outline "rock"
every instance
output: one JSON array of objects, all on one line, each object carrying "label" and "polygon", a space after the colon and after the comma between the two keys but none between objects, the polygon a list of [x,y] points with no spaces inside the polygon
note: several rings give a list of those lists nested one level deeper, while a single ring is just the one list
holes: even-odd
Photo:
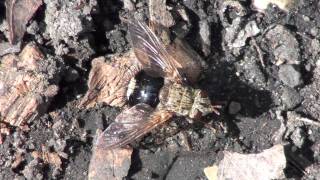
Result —
[{"label": "rock", "polygon": [[313,156],[315,160],[315,161],[319,162],[320,160],[320,142],[318,141],[317,141],[311,146],[311,150],[314,152]]},{"label": "rock", "polygon": [[201,169],[203,169],[209,165],[213,162],[216,155],[217,154],[209,153],[197,154],[192,152],[177,157],[176,161],[173,162],[172,166],[165,179],[171,180],[175,180],[196,179],[205,179],[205,178],[202,171],[201,173]]},{"label": "rock", "polygon": [[211,41],[211,29],[209,24],[207,20],[203,20],[199,22],[199,30],[200,28],[199,32],[202,43],[202,50],[205,55],[209,55],[210,51]]},{"label": "rock", "polygon": [[90,13],[96,8],[97,4],[97,0],[91,0],[83,4],[82,8],[76,8],[80,5],[78,0],[63,1],[55,0],[43,0],[46,5],[46,11],[44,20],[46,24],[45,33],[43,33],[44,38],[51,41],[55,49],[56,53],[60,55],[64,55],[69,52],[68,48],[63,47],[61,50],[61,44],[66,44],[72,50],[72,54],[67,55],[74,55],[76,59],[82,60],[87,59],[92,56],[95,52],[88,41],[93,39],[89,33],[84,36],[80,38],[79,37],[82,33],[91,31],[94,29],[92,17]]},{"label": "rock", "polygon": [[319,31],[318,27],[312,27],[310,30],[310,34],[315,37],[316,36],[318,35]]},{"label": "rock", "polygon": [[317,180],[315,179],[320,179],[320,173],[319,168],[320,170],[320,165],[319,163],[316,163],[312,164],[313,165],[307,167],[304,172],[305,172],[303,178],[301,179],[305,180],[309,180],[312,179]]},{"label": "rock", "polygon": [[[276,145],[271,148],[263,151],[263,152],[256,154],[242,154],[231,152],[225,151],[223,152],[224,156],[222,160],[220,161],[218,165],[214,165],[208,169],[206,167],[206,174],[211,176],[207,178],[218,180],[229,179],[245,180],[250,179],[263,179],[281,179],[285,177],[283,171],[287,164],[286,157],[284,151],[284,147],[281,145]],[[210,170],[214,172],[207,172]]]},{"label": "rock", "polygon": [[[174,161],[176,157],[177,156],[175,152],[164,150],[166,151],[158,151],[154,153],[150,153],[149,151],[145,150],[140,150],[139,153],[139,159],[143,164],[143,166],[141,170],[134,174],[131,178],[136,179],[147,179],[152,177],[152,175],[157,176],[159,180],[160,179],[164,179],[169,167]],[[133,164],[136,163],[137,159],[133,159]],[[134,169],[138,168],[139,167],[134,167]]]},{"label": "rock", "polygon": [[294,145],[298,147],[298,148],[302,148],[303,145],[305,141],[306,137],[306,133],[299,127],[295,129],[292,133],[290,137],[291,140],[293,141]]},{"label": "rock", "polygon": [[298,70],[297,71],[293,65],[282,65],[279,67],[279,71],[278,73],[279,77],[282,82],[290,87],[294,88],[295,87],[302,85],[303,83],[302,77],[300,72]]},{"label": "rock", "polygon": [[311,56],[315,57],[319,54],[320,50],[320,41],[317,39],[312,39],[310,43],[310,46],[312,47],[308,48],[308,51],[313,55]]},{"label": "rock", "polygon": [[126,9],[130,11],[132,11],[136,8],[135,7],[132,1],[130,0],[123,0],[123,5],[124,9]]},{"label": "rock", "polygon": [[228,109],[228,113],[232,115],[234,115],[238,113],[241,109],[241,104],[237,102],[232,101],[229,105]]},{"label": "rock", "polygon": [[148,2],[150,16],[150,20],[153,22],[155,22],[163,26],[168,28],[173,26],[175,23],[174,19],[170,12],[167,9],[166,0],[160,0],[152,1],[152,0]]},{"label": "rock", "polygon": [[[82,32],[92,27],[92,19],[86,16],[85,12],[85,8],[76,9],[77,4],[78,2],[74,0],[66,1],[63,3],[56,0],[43,0],[46,5],[46,17],[45,15],[46,30],[49,35],[53,41],[57,42],[62,40],[67,43],[70,39],[70,37],[76,38]],[[86,4],[91,9],[95,6],[97,2],[93,0]]]},{"label": "rock", "polygon": [[256,35],[260,33],[260,30],[257,25],[255,21],[249,21],[245,26],[240,32],[236,32],[238,33],[236,38],[233,41],[232,46],[233,48],[237,48],[242,47],[246,45],[246,40],[250,37],[256,36]]},{"label": "rock", "polygon": [[242,47],[246,45],[246,42],[248,38],[253,37],[260,33],[260,30],[257,25],[255,21],[251,21],[246,24],[245,27],[243,27],[241,18],[239,17],[232,21],[232,25],[226,27],[226,30],[225,39],[227,47],[233,51],[233,53],[237,55]]},{"label": "rock", "polygon": [[65,80],[67,82],[74,82],[79,78],[79,74],[78,71],[72,68],[69,68],[66,73]]},{"label": "rock", "polygon": [[66,140],[62,139],[57,139],[59,140],[56,140],[54,144],[54,149],[55,147],[56,152],[63,152],[66,146],[67,145]]},{"label": "rock", "polygon": [[260,11],[263,11],[267,9],[268,5],[273,4],[277,6],[281,9],[285,11],[288,11],[294,6],[295,2],[296,1],[290,0],[253,0],[252,3],[253,7]]},{"label": "rock", "polygon": [[265,36],[268,42],[267,42],[270,46],[273,53],[275,57],[275,62],[273,62],[274,64],[279,65],[284,64],[282,63],[291,64],[299,64],[301,60],[300,55],[299,44],[297,40],[293,34],[284,26],[280,25],[276,25],[276,26],[268,31]]},{"label": "rock", "polygon": [[285,110],[289,110],[294,108],[299,105],[302,101],[303,100],[299,93],[294,89],[289,87],[284,87],[282,90],[281,98],[282,102],[283,105]]},{"label": "rock", "polygon": [[241,74],[250,85],[251,86],[257,89],[261,89],[261,88],[265,87],[265,86],[267,82],[266,78],[259,65],[258,55],[255,52],[254,54],[254,50],[250,50],[252,51],[245,52],[243,60],[235,63],[235,66],[237,70],[237,72]]},{"label": "rock", "polygon": [[125,36],[124,32],[123,32],[118,29],[114,29],[109,32],[106,32],[106,37],[109,41],[109,47],[108,47],[112,52],[117,53],[122,53],[129,49],[128,44],[128,43],[125,37]]},{"label": "rock", "polygon": [[27,180],[40,180],[44,178],[43,173],[44,164],[38,159],[34,159],[26,166],[22,172],[24,176]]},{"label": "rock", "polygon": [[127,176],[131,163],[131,160],[132,148],[128,148],[106,149],[98,147],[94,147],[93,153],[92,157],[90,161],[88,177],[89,180],[100,180],[109,179],[120,180]]}]

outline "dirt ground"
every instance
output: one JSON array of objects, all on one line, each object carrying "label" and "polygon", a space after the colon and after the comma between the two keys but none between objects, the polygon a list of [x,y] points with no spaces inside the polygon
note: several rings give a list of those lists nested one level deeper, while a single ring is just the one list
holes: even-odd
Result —
[{"label": "dirt ground", "polygon": [[[175,118],[165,125],[158,128],[132,144],[134,148],[131,165],[127,179],[206,179],[203,169],[219,160],[219,154],[224,150],[242,153],[257,153],[280,143],[286,146],[287,167],[285,173],[287,179],[320,179],[319,169],[320,157],[320,98],[320,3],[316,0],[301,0],[288,9],[283,9],[270,5],[264,10],[255,9],[249,0],[230,1],[216,0],[167,0],[167,6],[176,22],[170,29],[173,35],[184,39],[196,50],[207,64],[198,83],[199,87],[207,91],[214,102],[223,105],[219,115],[212,114],[192,123],[186,122],[183,117]],[[88,167],[92,152],[92,142],[97,129],[105,129],[122,110],[102,104],[90,109],[78,109],[77,105],[87,90],[87,81],[92,59],[101,56],[107,56],[128,51],[131,47],[126,24],[119,18],[133,8],[138,13],[148,17],[148,3],[144,0],[105,1],[101,0],[45,0],[28,24],[22,43],[22,47],[31,42],[35,43],[50,61],[58,61],[59,91],[53,98],[48,110],[39,117],[28,123],[28,129],[10,126],[10,135],[4,136],[0,149],[0,179],[87,179]],[[4,1],[0,1],[0,43],[8,42],[8,28],[5,18],[5,8]],[[34,152],[57,152],[62,164],[49,163],[34,158]],[[312,122],[295,121],[290,118],[292,114],[296,117],[302,117]],[[182,8],[189,18],[184,20],[179,13]]]}]

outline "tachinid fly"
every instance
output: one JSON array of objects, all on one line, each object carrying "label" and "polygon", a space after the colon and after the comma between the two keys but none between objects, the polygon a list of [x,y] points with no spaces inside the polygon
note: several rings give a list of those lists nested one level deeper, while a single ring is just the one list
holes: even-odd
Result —
[{"label": "tachinid fly", "polygon": [[128,104],[134,107],[126,109],[118,115],[113,123],[98,137],[96,146],[106,149],[111,149],[123,146],[142,136],[159,125],[167,121],[175,115],[196,119],[213,112],[218,113],[217,108],[221,107],[212,105],[210,99],[204,91],[191,87],[196,81],[201,71],[201,58],[189,46],[178,39],[174,40],[171,44],[164,45],[154,32],[160,29],[150,29],[152,28],[160,28],[154,24],[149,27],[144,23],[133,18],[132,21],[128,23],[133,49],[124,55],[117,57],[110,61],[97,60],[93,61],[93,70],[91,70],[89,77],[89,89],[81,104],[87,106],[102,102],[114,106],[122,107]]}]

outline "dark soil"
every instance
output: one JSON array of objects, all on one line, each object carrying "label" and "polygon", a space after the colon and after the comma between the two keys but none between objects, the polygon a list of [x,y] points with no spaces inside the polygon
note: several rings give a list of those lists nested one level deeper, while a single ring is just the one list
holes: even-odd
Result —
[{"label": "dark soil", "polygon": [[[286,115],[289,110],[315,121],[320,119],[319,87],[320,81],[320,29],[320,5],[317,0],[299,1],[294,8],[287,12],[271,5],[263,14],[252,9],[248,0],[239,1],[246,10],[246,15],[240,15],[232,6],[223,12],[221,6],[223,0],[168,0],[167,5],[172,8],[172,14],[177,14],[176,7],[183,7],[191,20],[185,30],[180,22],[170,29],[178,36],[182,36],[202,57],[208,66],[204,71],[198,85],[209,93],[210,97],[218,104],[223,104],[221,115],[209,115],[200,122],[189,123],[182,118],[177,118],[148,134],[141,140],[133,143],[134,151],[128,179],[206,179],[202,169],[211,165],[218,160],[218,153],[224,150],[245,153],[258,153],[278,143],[286,144],[286,153],[288,164],[286,171],[286,178],[308,178],[305,169],[309,168],[315,178],[319,172],[311,168],[318,168],[320,161],[320,127],[310,124],[290,124]],[[78,109],[77,105],[87,89],[86,81],[90,70],[90,62],[95,57],[122,53],[131,48],[126,25],[120,19],[120,15],[128,13],[121,1],[88,0],[79,5],[80,1],[74,0],[63,1],[57,0],[44,0],[44,4],[37,12],[29,24],[22,43],[35,42],[44,53],[63,59],[66,71],[61,73],[60,92],[53,100],[47,113],[29,123],[30,130],[24,131],[16,127],[11,127],[11,135],[6,136],[0,147],[0,179],[22,179],[26,178],[39,179],[86,179],[92,151],[92,142],[97,129],[105,129],[122,109],[100,105],[94,108],[83,110]],[[35,161],[31,155],[31,151],[42,151],[44,145],[50,151],[64,154],[62,167],[58,168],[53,165]],[[230,34],[239,39],[237,32],[232,34],[230,28],[240,31],[251,21],[255,22],[260,33],[242,39],[245,44],[240,47],[234,48],[235,41],[230,39]],[[8,33],[5,18],[3,1],[0,1],[0,43],[6,41]],[[134,0],[137,13],[148,15],[148,7],[145,0]],[[22,153],[22,160],[17,167],[11,167],[18,155]],[[209,43],[201,39],[200,30],[209,34]],[[281,50],[281,40],[287,40],[291,43]],[[278,25],[282,25],[283,32],[271,31]],[[283,65],[277,65],[278,57],[286,59]],[[200,23],[208,23],[209,29],[205,30]],[[279,132],[283,125],[286,133]],[[239,25],[234,19],[240,18]],[[179,17],[173,16],[179,22]],[[184,35],[178,34],[183,31]]]}]

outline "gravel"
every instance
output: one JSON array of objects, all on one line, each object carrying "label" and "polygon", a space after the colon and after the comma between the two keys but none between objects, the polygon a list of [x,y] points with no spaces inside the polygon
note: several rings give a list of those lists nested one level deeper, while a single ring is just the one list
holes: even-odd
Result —
[{"label": "gravel", "polygon": [[282,90],[281,97],[282,103],[284,107],[285,110],[291,110],[298,106],[302,101],[303,99],[299,93],[295,89],[288,87],[284,87]]},{"label": "gravel", "polygon": [[295,87],[299,86],[303,84],[303,82],[301,74],[295,67],[296,66],[290,65],[281,65],[279,68],[279,77],[282,82],[290,87],[294,88]]}]

